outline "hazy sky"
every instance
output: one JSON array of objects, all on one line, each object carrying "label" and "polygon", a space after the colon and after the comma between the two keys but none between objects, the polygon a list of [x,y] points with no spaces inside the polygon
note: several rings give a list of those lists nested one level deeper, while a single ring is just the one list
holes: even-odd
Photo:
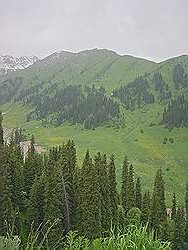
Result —
[{"label": "hazy sky", "polygon": [[41,58],[56,51],[64,50],[77,51],[98,47],[114,50],[118,53],[123,54],[130,54],[159,61],[174,56],[182,54],[188,54],[188,0],[0,0],[0,54],[25,55],[35,54]]}]

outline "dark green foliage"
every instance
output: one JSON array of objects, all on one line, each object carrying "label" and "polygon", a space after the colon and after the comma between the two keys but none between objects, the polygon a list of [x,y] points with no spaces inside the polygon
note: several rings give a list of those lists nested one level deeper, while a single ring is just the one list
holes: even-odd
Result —
[{"label": "dark green foliage", "polygon": [[177,213],[175,219],[174,229],[173,231],[172,248],[174,250],[183,250],[185,246],[184,238],[185,236],[185,214],[184,209],[180,208],[178,208]]},{"label": "dark green foliage", "polygon": [[43,176],[40,177],[35,179],[34,183],[31,190],[28,208],[27,215],[27,222],[28,230],[30,230],[32,224],[32,227],[35,231],[44,221],[44,183]]},{"label": "dark green foliage", "polygon": [[126,214],[127,210],[128,211],[127,203],[128,195],[127,197],[128,193],[128,189],[129,173],[128,164],[127,157],[125,157],[123,164],[122,171],[121,190],[121,203],[123,208]]},{"label": "dark green foliage", "polygon": [[27,154],[25,161],[23,172],[24,187],[26,194],[27,198],[29,198],[30,192],[31,189],[35,179],[36,178],[41,175],[42,171],[42,167],[43,163],[42,162],[42,158],[35,150],[35,145],[34,147],[35,142],[34,141],[34,137],[32,137],[30,147]]},{"label": "dark green foliage", "polygon": [[76,191],[75,175],[76,169],[76,151],[75,147],[74,142],[69,140],[66,145],[63,145],[60,150],[59,164],[61,165],[62,171],[62,176],[63,192],[64,196],[63,198],[64,202],[63,207],[64,207],[65,219],[65,226],[66,232],[71,231],[69,230],[74,229],[75,225],[76,208],[74,207],[76,206],[75,202],[76,198],[75,199]]},{"label": "dark green foliage", "polygon": [[163,79],[162,74],[158,72],[154,74],[153,81],[154,86],[155,90],[157,93],[158,98],[159,102],[161,102],[165,100],[170,99],[172,97],[172,93],[169,91],[168,86]]},{"label": "dark green foliage", "polygon": [[172,202],[172,206],[171,219],[174,220],[175,220],[177,211],[176,212],[177,208],[176,196],[174,192]]},{"label": "dark green foliage", "polygon": [[167,107],[164,108],[162,123],[165,124],[166,128],[171,129],[174,127],[188,127],[188,103],[184,96],[179,96],[178,98],[169,102]]},{"label": "dark green foliage", "polygon": [[111,224],[111,220],[110,220],[112,216],[111,211],[110,201],[109,188],[109,184],[107,170],[108,172],[107,166],[106,155],[101,156],[101,155],[102,154],[98,153],[95,158],[94,161],[95,168],[98,170],[98,181],[100,185],[101,203],[101,223],[102,231],[103,235],[108,234]]},{"label": "dark green foliage", "polygon": [[54,246],[55,243],[59,240],[61,236],[64,232],[64,211],[63,207],[64,199],[63,191],[62,176],[62,170],[61,166],[58,162],[59,153],[57,148],[54,148],[50,150],[48,159],[45,160],[44,179],[44,196],[45,201],[44,205],[45,221],[47,223],[54,224],[52,223],[56,222],[51,231],[49,237],[49,241],[50,247]]},{"label": "dark green foliage", "polygon": [[180,63],[178,63],[178,64],[174,66],[173,73],[173,81],[175,85],[176,89],[184,88],[188,88],[188,77],[184,70],[184,68],[182,64]]},{"label": "dark green foliage", "polygon": [[[83,124],[86,129],[93,129],[99,126],[104,122],[108,122],[111,118],[119,116],[119,105],[115,101],[108,97],[107,98],[105,90],[102,86],[98,89],[96,89],[93,84],[92,88],[88,87],[85,90],[85,95],[81,86],[69,86],[57,91],[53,96],[46,95],[42,96],[38,96],[34,99],[33,95],[27,99],[27,102],[32,104],[35,108],[28,116],[28,120],[38,119],[42,119],[46,122],[58,126],[67,121],[71,122],[73,125],[78,123]],[[36,95],[37,91],[34,95]]]},{"label": "dark green foliage", "polygon": [[154,187],[153,192],[151,208],[151,226],[155,231],[156,233],[162,237],[164,227],[165,227],[167,219],[167,214],[165,202],[165,193],[164,182],[163,178],[162,171],[163,170],[159,169],[156,174],[155,179]]},{"label": "dark green foliage", "polygon": [[118,216],[118,199],[116,178],[116,172],[114,160],[114,155],[111,155],[110,160],[108,167],[108,172],[109,190],[110,203],[111,213],[111,218],[112,224],[113,226],[117,226]]},{"label": "dark green foliage", "polygon": [[85,157],[80,174],[78,185],[78,205],[77,210],[78,208],[77,215],[78,215],[77,220],[78,225],[77,225],[79,233],[83,234],[90,238],[95,238],[101,236],[102,229],[101,224],[101,203],[100,184],[98,180],[98,170],[93,163],[91,157],[90,159],[89,151],[87,151]]},{"label": "dark green foliage", "polygon": [[128,180],[127,193],[127,210],[129,210],[134,207],[135,207],[136,203],[135,205],[135,191],[134,176],[134,170],[132,165],[131,163],[129,170]]},{"label": "dark green foliage", "polygon": [[20,85],[22,84],[23,78],[21,77],[16,77],[13,79],[9,79],[9,78],[2,81],[1,84],[0,99],[0,103],[1,105],[12,100],[13,96],[15,95],[18,90]]},{"label": "dark green foliage", "polygon": [[127,217],[128,225],[133,226],[131,225],[139,226],[141,221],[141,212],[139,208],[134,207],[130,209],[127,213]]},{"label": "dark green foliage", "polygon": [[155,100],[154,96],[150,90],[150,89],[147,78],[143,77],[144,76],[140,76],[138,77],[130,83],[126,85],[121,87],[113,92],[113,96],[118,97],[123,103],[126,107],[128,109],[133,110],[137,108],[140,108],[142,104],[149,104],[154,102]]},{"label": "dark green foliage", "polygon": [[0,114],[0,145],[2,146],[4,142],[3,139],[3,130],[2,123],[3,119],[1,111]]},{"label": "dark green foliage", "polygon": [[12,189],[13,191],[12,184],[12,180],[11,182],[12,177],[11,160],[9,153],[10,148],[9,146],[5,146],[5,151],[4,149],[5,154],[4,159],[3,181],[3,193],[2,200],[3,212],[4,230],[5,230],[4,233],[9,231],[12,228],[13,224],[14,217],[13,202],[13,196]]},{"label": "dark green foliage", "polygon": [[148,224],[149,226],[150,222],[151,208],[151,202],[150,195],[149,191],[146,191],[143,196],[142,206],[141,211],[141,221],[143,225],[147,225]]},{"label": "dark green foliage", "polygon": [[135,191],[135,206],[140,209],[141,209],[142,205],[142,198],[141,187],[140,178],[138,177],[136,182]]},{"label": "dark green foliage", "polygon": [[4,155],[3,138],[3,137],[2,119],[3,119],[1,112],[0,113],[0,235],[2,235],[4,231],[4,227],[3,214],[3,201],[2,203],[3,199],[3,179],[4,165],[3,160],[4,162]]}]

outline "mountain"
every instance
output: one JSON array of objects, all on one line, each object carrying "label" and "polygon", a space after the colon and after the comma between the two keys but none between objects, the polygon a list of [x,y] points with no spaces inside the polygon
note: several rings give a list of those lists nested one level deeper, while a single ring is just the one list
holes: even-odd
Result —
[{"label": "mountain", "polygon": [[5,74],[9,71],[14,71],[18,69],[24,69],[28,67],[33,64],[39,60],[39,58],[35,56],[26,56],[14,57],[10,55],[0,55],[0,71],[5,73]]},{"label": "mountain", "polygon": [[157,168],[162,168],[167,186],[167,201],[171,200],[169,194],[176,190],[181,200],[183,200],[184,183],[188,175],[188,160],[187,156],[188,140],[187,116],[188,82],[188,56],[184,55],[172,58],[160,63],[153,62],[148,60],[127,55],[122,56],[112,51],[104,49],[95,49],[74,53],[62,51],[54,53],[23,70],[11,71],[0,77],[0,106],[4,114],[4,127],[21,127],[29,137],[34,133],[37,143],[47,147],[60,144],[71,138],[75,141],[78,149],[78,164],[81,164],[85,150],[89,148],[93,156],[98,150],[109,155],[113,153],[117,158],[118,185],[120,185],[120,165],[126,155],[135,168],[136,175],[140,176],[145,188],[151,187],[153,178]]}]

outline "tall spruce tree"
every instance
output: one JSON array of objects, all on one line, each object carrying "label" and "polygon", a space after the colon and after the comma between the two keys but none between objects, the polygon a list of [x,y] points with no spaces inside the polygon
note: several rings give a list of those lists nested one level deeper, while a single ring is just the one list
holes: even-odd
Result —
[{"label": "tall spruce tree", "polygon": [[176,213],[174,228],[173,232],[172,247],[173,250],[181,250],[185,249],[185,244],[184,240],[185,234],[185,218],[184,209],[180,208],[177,209],[177,215]]},{"label": "tall spruce tree", "polygon": [[154,186],[152,199],[151,212],[151,225],[152,227],[159,236],[162,237],[163,233],[165,232],[164,228],[166,227],[167,218],[167,214],[165,202],[165,190],[163,177],[161,168],[156,173]]},{"label": "tall spruce tree", "polygon": [[93,163],[91,157],[90,159],[89,151],[87,151],[83,163],[82,168],[80,172],[78,187],[79,187],[78,192],[78,197],[77,216],[78,214],[77,221],[77,226],[79,233],[80,233],[86,236],[91,239],[92,238],[96,238],[100,236],[101,236],[102,229],[101,224],[101,202],[100,185],[98,177],[98,170]]},{"label": "tall spruce tree", "polygon": [[135,191],[135,206],[140,209],[141,209],[142,205],[142,198],[141,185],[140,178],[138,177],[136,182]]},{"label": "tall spruce tree", "polygon": [[42,171],[42,157],[36,152],[35,148],[34,144],[35,146],[34,136],[32,136],[31,141],[30,147],[27,154],[25,161],[23,172],[24,187],[27,197],[28,198],[29,198],[31,189],[34,182],[35,178],[41,175]]},{"label": "tall spruce tree", "polygon": [[13,191],[12,184],[12,171],[11,166],[10,149],[11,151],[10,146],[6,145],[4,149],[4,162],[3,181],[3,195],[2,199],[3,209],[3,214],[4,226],[6,227],[3,229],[7,232],[12,229],[14,217],[15,216],[13,206],[13,198],[12,189]]},{"label": "tall spruce tree", "polygon": [[51,223],[50,224],[50,225],[54,224],[54,225],[48,237],[49,241],[50,248],[54,249],[53,248],[56,243],[61,237],[63,234],[65,230],[64,225],[64,215],[63,204],[64,202],[63,197],[62,174],[62,170],[61,166],[58,162],[57,153],[58,152],[57,148],[54,148],[50,150],[48,160],[45,160],[44,179],[44,199],[45,201],[44,206],[45,222]]},{"label": "tall spruce tree", "polygon": [[131,163],[129,170],[128,180],[127,195],[127,209],[129,210],[134,207],[135,207],[136,203],[135,205],[135,192],[134,177],[134,170],[132,165]]},{"label": "tall spruce tree", "polygon": [[173,221],[176,217],[177,207],[175,206],[177,206],[176,202],[177,204],[176,199],[176,195],[177,194],[173,193],[172,204],[171,218]]},{"label": "tall spruce tree", "polygon": [[64,220],[66,232],[71,231],[69,230],[74,229],[75,225],[76,213],[76,207],[75,209],[76,203],[76,196],[75,198],[76,190],[75,176],[76,166],[76,151],[75,147],[74,142],[69,140],[66,145],[63,145],[60,151],[60,155],[59,162],[61,166],[62,170],[62,180],[64,199],[63,197],[64,202],[63,206],[64,208],[65,220]]},{"label": "tall spruce tree", "polygon": [[99,153],[95,156],[94,163],[95,167],[98,171],[98,181],[100,185],[101,203],[101,223],[102,231],[103,235],[108,234],[111,224],[110,217],[111,219],[110,195],[109,197],[109,187],[107,171],[107,166],[106,155],[101,156],[101,154]]},{"label": "tall spruce tree", "polygon": [[114,155],[111,155],[110,160],[108,167],[108,173],[109,191],[110,200],[111,214],[111,218],[112,226],[117,226],[118,218],[118,200],[117,187],[116,176],[116,172],[114,160]]},{"label": "tall spruce tree", "polygon": [[122,171],[121,186],[121,203],[123,208],[125,212],[126,214],[128,210],[127,205],[127,201],[128,189],[129,173],[128,164],[127,157],[124,158],[124,159]]},{"label": "tall spruce tree", "polygon": [[142,206],[141,209],[141,221],[143,225],[150,224],[150,214],[151,202],[149,190],[145,192],[143,196]]},{"label": "tall spruce tree", "polygon": [[36,231],[39,226],[44,222],[44,178],[45,177],[41,176],[37,178],[36,178],[32,187],[30,196],[28,209],[27,214],[27,223],[29,228],[28,228],[29,230],[31,225],[32,225],[34,230]]}]

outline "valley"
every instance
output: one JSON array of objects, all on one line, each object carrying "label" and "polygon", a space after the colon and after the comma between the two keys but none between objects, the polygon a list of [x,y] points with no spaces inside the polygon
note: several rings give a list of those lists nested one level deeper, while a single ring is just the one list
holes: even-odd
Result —
[{"label": "valley", "polygon": [[[163,111],[170,101],[184,95],[186,101],[188,97],[187,93],[188,85],[188,56],[184,55],[158,63],[131,56],[121,56],[112,51],[95,49],[74,53],[62,51],[51,55],[41,60],[37,60],[34,64],[23,70],[17,70],[0,76],[0,108],[4,114],[4,126],[11,128],[21,127],[28,139],[34,134],[37,143],[44,146],[47,151],[50,147],[58,145],[71,139],[76,143],[78,164],[80,168],[87,148],[93,157],[99,151],[109,155],[114,154],[116,158],[118,186],[120,189],[121,166],[125,154],[134,167],[136,176],[140,176],[144,189],[151,188],[153,184],[153,177],[158,167],[163,170],[166,186],[166,197],[170,205],[172,192],[176,191],[180,204],[183,203],[185,184],[188,174],[188,127],[173,127],[170,122],[171,129],[166,129],[163,121]],[[111,110],[106,109],[111,104]]]}]

